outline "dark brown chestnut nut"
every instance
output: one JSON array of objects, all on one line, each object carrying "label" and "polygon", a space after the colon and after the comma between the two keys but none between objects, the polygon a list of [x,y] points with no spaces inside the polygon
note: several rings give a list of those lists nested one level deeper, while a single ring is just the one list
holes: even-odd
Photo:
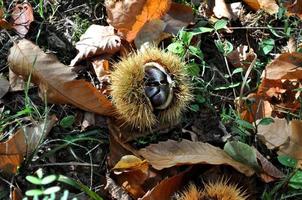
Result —
[{"label": "dark brown chestnut nut", "polygon": [[173,84],[174,84],[169,74],[167,73],[166,72],[164,68],[157,63],[153,62],[149,62],[144,65],[145,71],[145,78],[144,76],[145,84],[145,92],[151,103],[154,108],[159,110],[164,109],[166,109],[170,104],[173,98]]}]

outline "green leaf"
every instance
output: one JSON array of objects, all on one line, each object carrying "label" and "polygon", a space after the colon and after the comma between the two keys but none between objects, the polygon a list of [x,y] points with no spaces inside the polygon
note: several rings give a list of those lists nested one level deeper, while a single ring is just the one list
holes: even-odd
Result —
[{"label": "green leaf", "polygon": [[256,128],[249,122],[244,120],[238,119],[237,118],[235,122],[239,125],[245,128],[253,130],[254,129]]},{"label": "green leaf", "polygon": [[230,42],[226,40],[223,42],[220,40],[216,40],[214,41],[216,46],[221,53],[225,56],[226,56],[233,51],[233,46],[231,42],[230,44]]},{"label": "green leaf", "polygon": [[60,122],[60,126],[64,128],[69,128],[73,126],[71,125],[73,125],[75,121],[75,117],[72,115],[71,115],[64,117]]},{"label": "green leaf", "polygon": [[190,104],[190,109],[194,112],[198,112],[199,110],[199,105],[197,104],[192,104],[191,106]]},{"label": "green leaf", "polygon": [[60,199],[61,200],[68,200],[69,195],[69,191],[68,190],[64,190],[63,195]]},{"label": "green leaf", "polygon": [[263,40],[260,44],[260,49],[264,55],[266,55],[272,51],[274,49],[275,43],[274,39],[265,39],[267,40]]},{"label": "green leaf", "polygon": [[39,189],[34,189],[26,191],[25,195],[28,196],[39,196],[43,194],[43,191]]},{"label": "green leaf", "polygon": [[240,162],[248,165],[252,167],[257,170],[261,169],[260,168],[257,161],[256,154],[255,150],[253,148],[246,144],[238,141],[230,141],[232,142],[227,142],[224,147],[224,151],[234,159]]},{"label": "green leaf", "polygon": [[243,72],[244,71],[243,68],[239,67],[237,68],[234,70],[233,69],[232,75]]},{"label": "green leaf", "polygon": [[196,97],[195,98],[197,102],[201,104],[206,102],[206,99],[201,95],[196,95]]},{"label": "green leaf", "polygon": [[200,68],[199,68],[198,64],[194,63],[190,63],[186,66],[186,70],[188,74],[188,75],[193,76],[198,76],[200,72]]},{"label": "green leaf", "polygon": [[198,35],[199,34],[211,32],[215,30],[216,29],[205,27],[201,27],[197,28],[192,31],[193,35]]},{"label": "green leaf", "polygon": [[302,189],[302,171],[300,170],[298,170],[291,178],[289,182],[289,186],[295,189]]},{"label": "green leaf", "polygon": [[184,48],[183,44],[180,42],[175,42],[173,43],[172,43],[167,47],[168,51],[169,51],[176,54],[183,55],[185,51]]},{"label": "green leaf", "polygon": [[26,180],[31,183],[37,185],[41,185],[42,180],[39,178],[34,176],[28,175],[27,177],[26,175]]},{"label": "green leaf", "polygon": [[219,20],[215,23],[214,28],[216,31],[222,29],[226,28],[226,26],[228,22],[227,20],[222,19],[220,20]]},{"label": "green leaf", "polygon": [[77,181],[62,175],[59,175],[58,181],[64,183],[65,183],[74,187],[86,193],[91,199],[96,200],[103,200],[103,198],[98,195],[98,194],[91,190],[86,186],[80,182]]},{"label": "green leaf", "polygon": [[275,121],[271,118],[267,117],[263,118],[262,118],[258,124],[259,125],[268,125],[274,122]]},{"label": "green leaf", "polygon": [[179,33],[179,37],[184,44],[188,45],[190,44],[193,37],[194,36],[192,32],[180,31]]},{"label": "green leaf", "polygon": [[295,168],[297,164],[297,160],[289,156],[285,155],[281,155],[277,157],[278,161],[283,165],[288,167]]},{"label": "green leaf", "polygon": [[55,193],[59,191],[60,191],[61,188],[58,186],[53,186],[49,188],[48,188],[45,190],[44,190],[43,194],[48,195],[53,194],[51,193]]},{"label": "green leaf", "polygon": [[57,178],[57,176],[55,175],[51,175],[44,177],[41,182],[42,185],[46,185],[51,183],[55,181]]},{"label": "green leaf", "polygon": [[189,50],[191,54],[197,57],[201,60],[203,60],[204,56],[201,50],[199,50],[201,49],[194,46],[189,46]]}]

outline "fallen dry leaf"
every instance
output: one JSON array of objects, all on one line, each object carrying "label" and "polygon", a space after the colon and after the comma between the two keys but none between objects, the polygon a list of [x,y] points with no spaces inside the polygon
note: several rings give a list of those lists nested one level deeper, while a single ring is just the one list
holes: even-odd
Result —
[{"label": "fallen dry leaf", "polygon": [[287,9],[289,15],[298,15],[301,19],[302,17],[302,1],[298,0],[292,0],[290,1],[286,1],[284,4],[284,5]]},{"label": "fallen dry leaf", "polygon": [[148,163],[135,156],[131,155],[127,155],[122,157],[120,161],[115,165],[113,169],[112,169],[115,175],[115,178],[119,184],[123,186],[123,187],[130,195],[136,199],[143,196],[145,193],[143,185],[145,181],[149,178],[150,173],[149,171],[149,167]]},{"label": "fallen dry leaf", "polygon": [[169,9],[171,4],[171,0],[144,0],[122,1],[106,0],[105,3],[106,8],[108,17],[107,22],[120,32],[125,39],[129,42],[133,41],[138,33],[147,21],[154,19],[159,19],[167,13]]},{"label": "fallen dry leaf", "polygon": [[0,29],[11,29],[11,25],[4,19],[4,12],[3,8],[0,8]]},{"label": "fallen dry leaf", "polygon": [[268,183],[277,179],[283,178],[285,176],[282,171],[281,171],[277,168],[270,162],[255,148],[253,149],[255,150],[258,162],[261,167],[260,177],[261,177],[264,182]]},{"label": "fallen dry leaf", "polygon": [[140,200],[157,200],[161,199],[162,200],[166,200],[171,199],[172,196],[177,192],[178,192],[183,185],[184,184],[184,180],[187,174],[190,173],[190,172],[192,168],[188,168],[188,169],[178,174],[171,177],[167,178],[163,180],[151,190],[146,193]]},{"label": "fallen dry leaf", "polygon": [[103,95],[90,83],[84,80],[76,80],[77,75],[73,72],[71,67],[66,66],[61,63],[52,55],[44,53],[38,46],[27,40],[23,39],[13,46],[10,50],[8,61],[11,69],[17,74],[23,76],[26,80],[31,74],[31,81],[39,86],[43,96],[47,98],[47,102],[61,104],[70,104],[87,111],[105,115],[112,115],[113,111],[111,102]]},{"label": "fallen dry leaf", "polygon": [[161,37],[165,28],[166,25],[165,22],[159,19],[155,19],[145,23],[145,24],[139,32],[136,37],[134,41],[135,45],[138,48],[136,49],[147,48],[151,46],[158,46],[158,45],[163,38]]},{"label": "fallen dry leaf", "polygon": [[278,154],[281,155],[288,155],[298,160],[302,159],[302,137],[301,133],[302,127],[302,121],[300,120],[295,120],[289,122],[289,123],[285,120],[287,119],[282,119],[274,118],[274,123],[264,126],[266,125],[259,125],[258,128],[258,133],[261,137],[260,138],[266,145],[269,149],[278,148],[279,148]]},{"label": "fallen dry leaf", "polygon": [[9,70],[9,77],[10,91],[23,91],[24,89],[25,83],[22,77],[22,76],[15,74],[10,68]]},{"label": "fallen dry leaf", "polygon": [[272,15],[278,12],[279,7],[275,0],[242,0],[254,10],[256,11],[260,9],[262,9],[266,12]]},{"label": "fallen dry leaf", "polygon": [[214,15],[218,18],[223,18],[223,17],[227,18],[231,20],[233,20],[237,19],[237,17],[232,11],[230,4],[226,4],[225,1],[226,0],[215,0],[215,5],[213,9],[213,11]]},{"label": "fallen dry leaf", "polygon": [[145,148],[139,150],[140,155],[143,156],[152,167],[158,170],[171,167],[173,166],[189,164],[200,164],[200,163],[216,165],[223,165],[221,164],[229,165],[233,167],[237,170],[247,175],[247,176],[251,176],[254,172],[252,168],[234,160],[221,149],[217,147],[211,145],[207,143],[197,142],[192,142],[187,140],[183,140],[180,142],[169,140],[165,142],[161,142],[157,144],[152,144]]},{"label": "fallen dry leaf", "polygon": [[58,119],[54,116],[51,116],[50,118],[37,124],[33,126],[29,126],[19,129],[8,141],[0,143],[0,171],[7,173],[16,173],[18,167],[22,162],[24,156],[29,156],[32,152],[36,150],[38,146],[44,138],[50,131]]},{"label": "fallen dry leaf", "polygon": [[255,58],[256,56],[253,50],[253,49],[248,50],[249,48],[249,47],[245,45],[241,45],[239,46],[229,54],[227,56],[228,61],[235,67],[241,67],[246,70],[247,70],[252,62]]},{"label": "fallen dry leaf", "polygon": [[293,53],[284,53],[280,55],[275,59],[267,66],[266,65],[265,74],[265,79],[275,80],[284,79],[302,79],[302,70],[301,66],[302,58],[302,53],[295,52]]},{"label": "fallen dry leaf", "polygon": [[11,22],[13,29],[15,29],[19,36],[24,37],[28,33],[31,22],[34,21],[33,11],[32,7],[30,3],[24,2],[26,3],[20,4],[18,4],[13,8],[11,16]]},{"label": "fallen dry leaf", "polygon": [[80,38],[80,39],[81,40],[76,43],[76,48],[78,52],[77,56],[72,60],[70,65],[73,66],[79,61],[86,58],[106,53],[113,54],[120,50],[121,45],[121,41],[120,37],[116,35],[113,27],[109,26],[104,26],[92,24]]},{"label": "fallen dry leaf", "polygon": [[251,123],[255,122],[256,120],[261,119],[265,117],[270,117],[272,116],[273,108],[271,104],[261,96],[256,94],[257,93],[251,93],[244,99],[246,100],[240,100],[236,101],[236,106],[239,113],[240,113],[241,119],[245,120]]},{"label": "fallen dry leaf", "polygon": [[132,200],[132,199],[123,188],[116,183],[110,176],[108,172],[106,175],[106,183],[105,190],[107,190],[114,199],[123,200]]},{"label": "fallen dry leaf", "polygon": [[0,99],[9,91],[10,85],[8,81],[1,75],[0,76]]},{"label": "fallen dry leaf", "polygon": [[176,35],[183,27],[187,27],[190,23],[192,23],[194,19],[193,11],[191,7],[181,4],[173,2],[172,2],[171,6],[169,10],[166,15],[162,18],[166,25],[164,31],[165,32],[170,33]]}]

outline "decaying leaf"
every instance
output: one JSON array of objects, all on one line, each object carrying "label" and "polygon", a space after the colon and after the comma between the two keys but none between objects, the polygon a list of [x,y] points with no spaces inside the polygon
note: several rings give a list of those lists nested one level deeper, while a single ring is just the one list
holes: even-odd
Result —
[{"label": "decaying leaf", "polygon": [[191,23],[192,23],[194,19],[192,7],[172,2],[171,6],[169,10],[165,16],[163,17],[163,21],[164,21],[166,25],[164,31],[172,34],[177,35],[177,34],[182,28],[187,26]]},{"label": "decaying leaf", "polygon": [[266,66],[265,73],[265,79],[275,80],[286,79],[302,79],[302,70],[301,66],[302,60],[302,53],[295,52],[293,53],[286,53],[282,54],[276,58],[273,62]]},{"label": "decaying leaf", "polygon": [[19,36],[24,37],[27,33],[29,31],[29,27],[32,21],[34,21],[33,10],[30,4],[26,2],[22,4],[18,4],[13,8],[12,13],[12,18],[11,22],[13,29],[15,29]]},{"label": "decaying leaf", "polygon": [[122,1],[106,0],[105,3],[106,8],[108,17],[107,19],[108,23],[118,30],[122,35],[129,42],[133,41],[138,33],[147,21],[154,19],[158,19],[165,15],[168,11],[170,7],[171,0],[142,0],[126,1]]},{"label": "decaying leaf", "polygon": [[0,8],[0,29],[3,29],[1,28],[6,29],[11,29],[11,25],[4,19],[4,12],[3,8]]},{"label": "decaying leaf", "polygon": [[104,26],[92,24],[80,38],[80,41],[76,43],[76,49],[79,51],[76,57],[72,60],[70,65],[73,66],[79,61],[86,58],[106,53],[113,54],[119,50],[121,46],[121,41],[120,37],[116,35],[113,27],[109,26]]},{"label": "decaying leaf", "polygon": [[115,174],[116,179],[120,186],[121,184],[125,190],[133,197],[137,199],[137,198],[142,197],[145,193],[143,186],[144,183],[148,178],[150,174],[149,170],[149,166],[147,162],[142,160],[135,156],[131,155],[127,155],[122,157],[120,161],[115,165],[113,169],[112,169]]},{"label": "decaying leaf", "polygon": [[187,140],[183,140],[180,142],[169,140],[168,141],[150,145],[144,149],[140,149],[139,152],[147,161],[154,168],[158,170],[178,165],[193,164],[198,164],[200,163],[216,165],[223,165],[221,164],[229,165],[233,167],[240,172],[250,176],[254,173],[253,169],[245,165],[234,160],[221,149],[217,147],[211,145],[207,143],[197,142],[192,142]]},{"label": "decaying leaf", "polygon": [[130,200],[132,199],[123,188],[116,183],[109,175],[109,173],[107,173],[106,176],[106,185],[105,189],[108,190],[108,191],[113,198],[120,200]]},{"label": "decaying leaf", "polygon": [[145,24],[137,35],[134,41],[135,45],[138,48],[136,49],[147,48],[153,45],[157,46],[162,39],[165,39],[161,37],[165,28],[166,25],[165,22],[159,19],[155,19],[145,23]]},{"label": "decaying leaf", "polygon": [[281,155],[288,155],[297,159],[298,160],[302,159],[302,136],[301,132],[302,128],[302,121],[300,120],[294,120],[289,122],[289,123],[284,119],[282,119],[274,118],[274,123],[267,125],[259,125],[258,128],[258,135],[261,135],[260,139],[262,139],[265,143],[269,149],[278,148],[279,148],[278,154]]},{"label": "decaying leaf", "polygon": [[146,193],[140,200],[152,200],[163,199],[161,200],[171,199],[172,195],[179,191],[180,189],[183,185],[184,180],[186,176],[191,170],[193,168],[188,168],[188,169],[178,174],[171,177],[167,178],[163,180],[151,190]]},{"label": "decaying leaf", "polygon": [[250,65],[255,58],[256,56],[253,50],[253,49],[248,50],[249,48],[249,47],[245,45],[241,45],[239,46],[229,54],[227,56],[228,61],[235,67],[241,67],[246,70],[247,70]]},{"label": "decaying leaf", "polygon": [[213,11],[214,15],[218,18],[223,18],[223,17],[227,18],[231,20],[233,19],[234,20],[238,17],[233,13],[230,5],[225,3],[225,0],[215,0],[215,5],[213,9]]},{"label": "decaying leaf", "polygon": [[1,75],[0,76],[0,99],[9,91],[10,85],[8,81]]},{"label": "decaying leaf", "polygon": [[27,40],[23,39],[13,46],[10,50],[8,61],[12,70],[17,74],[23,76],[26,80],[31,74],[31,81],[39,86],[43,96],[47,98],[47,102],[61,104],[70,104],[87,111],[105,115],[111,115],[113,110],[111,102],[90,83],[84,80],[77,80],[75,79],[77,75],[73,72],[71,67],[66,66],[61,63],[52,55],[44,53],[39,47]]},{"label": "decaying leaf", "polygon": [[58,119],[54,116],[52,116],[46,120],[41,122],[34,126],[30,126],[19,129],[8,141],[0,143],[0,171],[3,171],[7,173],[16,173],[18,166],[23,162],[23,157],[31,154],[38,146],[44,138],[50,131]]},{"label": "decaying leaf", "polygon": [[275,0],[243,0],[246,4],[250,6],[253,10],[258,11],[256,10],[262,9],[268,13],[272,15],[278,12],[279,7]]},{"label": "decaying leaf", "polygon": [[302,1],[296,0],[289,0],[291,1],[286,1],[284,4],[285,7],[287,8],[288,14],[293,15],[298,15],[301,19],[302,17]]}]

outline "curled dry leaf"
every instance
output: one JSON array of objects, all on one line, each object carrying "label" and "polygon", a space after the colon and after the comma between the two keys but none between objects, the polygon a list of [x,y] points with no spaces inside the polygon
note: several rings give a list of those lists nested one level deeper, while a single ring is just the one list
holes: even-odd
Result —
[{"label": "curled dry leaf", "polygon": [[243,0],[246,4],[250,6],[253,10],[258,11],[256,10],[262,9],[266,12],[272,15],[278,12],[279,7],[275,0]]},{"label": "curled dry leaf", "polygon": [[184,183],[184,180],[187,174],[190,173],[192,168],[188,168],[188,169],[178,174],[171,177],[167,178],[163,180],[151,190],[146,193],[140,200],[155,200],[159,199],[164,200],[171,199],[171,198],[176,192],[180,190]]},{"label": "curled dry leaf", "polygon": [[47,98],[47,102],[61,104],[70,104],[87,111],[105,115],[112,115],[113,111],[112,105],[105,95],[103,95],[90,83],[84,80],[76,80],[77,75],[73,72],[71,67],[66,66],[61,63],[52,55],[44,53],[38,46],[27,40],[23,39],[13,46],[10,50],[8,60],[11,70],[17,74],[23,76],[26,80],[31,74],[31,81],[39,86],[43,96]]},{"label": "curled dry leaf", "polygon": [[0,171],[3,171],[7,173],[16,173],[18,166],[23,162],[23,157],[31,154],[38,146],[44,138],[50,131],[58,119],[54,116],[51,116],[46,120],[39,123],[34,126],[30,126],[19,129],[8,141],[0,143]]},{"label": "curled dry leaf", "polygon": [[122,1],[106,0],[105,3],[106,8],[108,17],[107,20],[109,24],[119,31],[122,35],[129,42],[133,41],[138,33],[147,21],[154,19],[158,19],[165,15],[170,8],[171,0],[144,0]]},{"label": "curled dry leaf", "polygon": [[239,46],[229,54],[227,56],[228,61],[235,67],[241,67],[246,70],[247,70],[252,62],[255,58],[256,56],[253,50],[253,49],[248,50],[249,48],[249,47],[245,45],[241,45]]},{"label": "curled dry leaf", "polygon": [[301,19],[302,17],[302,1],[298,0],[292,0],[288,1],[284,3],[286,5],[284,5],[287,9],[289,15],[298,15]]},{"label": "curled dry leaf", "polygon": [[106,183],[107,181],[105,188],[110,194],[113,198],[120,200],[130,200],[132,199],[123,188],[116,183],[109,175],[109,173],[107,173],[106,176]]},{"label": "curled dry leaf", "polygon": [[154,168],[158,170],[178,165],[193,164],[198,164],[200,163],[216,165],[223,165],[221,164],[229,165],[233,167],[240,172],[245,174],[250,177],[254,172],[252,168],[234,160],[225,152],[221,149],[217,147],[211,145],[207,143],[197,142],[192,142],[187,140],[183,140],[180,142],[169,140],[168,141],[150,145],[144,149],[140,149],[139,152],[147,161]]},{"label": "curled dry leaf", "polygon": [[76,57],[72,60],[70,65],[73,66],[79,61],[86,58],[98,55],[107,53],[112,54],[120,50],[121,44],[121,40],[119,36],[115,35],[115,32],[113,27],[109,26],[104,26],[92,24],[80,38],[80,41],[76,43],[76,49],[79,51]]},{"label": "curled dry leaf", "polygon": [[4,19],[4,12],[3,8],[0,8],[0,29],[3,29],[1,28],[6,29],[11,29],[11,25]]},{"label": "curled dry leaf", "polygon": [[215,5],[213,9],[213,11],[214,15],[218,18],[223,18],[223,17],[227,18],[231,20],[233,20],[237,19],[237,17],[233,12],[230,5],[231,4],[227,4],[226,5],[225,0],[215,0]]},{"label": "curled dry leaf", "polygon": [[163,21],[164,21],[166,25],[164,31],[172,34],[177,35],[177,34],[182,28],[187,26],[191,23],[192,23],[194,19],[192,7],[172,2],[171,6],[169,10],[165,16],[163,17]]},{"label": "curled dry leaf", "polygon": [[158,46],[158,45],[162,39],[163,31],[164,30],[166,25],[165,22],[159,19],[155,19],[145,23],[145,24],[137,35],[134,41],[135,45],[138,48],[136,49],[147,48],[153,45]]},{"label": "curled dry leaf", "polygon": [[15,29],[19,36],[23,37],[28,33],[31,22],[34,21],[33,11],[32,7],[30,3],[24,2],[26,3],[21,4],[17,4],[13,9],[12,11],[12,15],[11,22],[13,29]]},{"label": "curled dry leaf", "polygon": [[302,121],[300,120],[294,120],[289,122],[289,123],[284,119],[282,119],[274,118],[274,123],[272,123],[268,125],[259,125],[258,128],[258,134],[263,141],[269,149],[278,148],[279,148],[278,154],[281,155],[288,155],[293,157],[297,159],[298,160],[302,159]]},{"label": "curled dry leaf", "polygon": [[9,83],[4,77],[0,75],[0,99],[9,91],[10,85]]},{"label": "curled dry leaf", "polygon": [[127,155],[122,157],[120,161],[115,165],[113,169],[112,169],[115,174],[116,179],[118,184],[122,185],[125,190],[133,197],[137,199],[138,198],[144,195],[145,193],[143,186],[144,182],[148,179],[149,175],[149,166],[147,162],[142,160],[135,156],[131,155]]}]

